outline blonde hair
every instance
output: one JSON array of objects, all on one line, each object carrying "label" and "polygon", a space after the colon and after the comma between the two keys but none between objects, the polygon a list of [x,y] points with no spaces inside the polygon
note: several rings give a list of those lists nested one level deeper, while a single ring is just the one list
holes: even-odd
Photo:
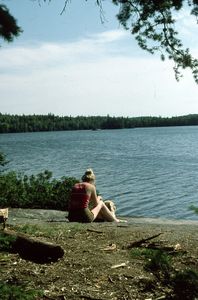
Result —
[{"label": "blonde hair", "polygon": [[87,169],[82,177],[82,181],[87,182],[94,181],[95,179],[95,174],[94,174],[92,169]]}]

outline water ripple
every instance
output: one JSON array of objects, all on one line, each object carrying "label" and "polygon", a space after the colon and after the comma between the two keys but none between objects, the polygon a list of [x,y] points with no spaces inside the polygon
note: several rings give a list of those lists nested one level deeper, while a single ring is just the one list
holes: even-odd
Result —
[{"label": "water ripple", "polygon": [[97,188],[105,199],[110,198],[115,201],[120,215],[137,216],[194,219],[198,218],[193,212],[188,209],[191,204],[198,206],[198,126],[188,127],[146,128],[127,130],[83,131],[53,132],[12,134],[0,134],[1,151],[5,152],[10,161],[9,168],[27,174],[36,174],[47,169],[53,172],[54,177],[59,178],[63,176],[72,176],[80,178],[85,169],[92,167],[97,175]]}]

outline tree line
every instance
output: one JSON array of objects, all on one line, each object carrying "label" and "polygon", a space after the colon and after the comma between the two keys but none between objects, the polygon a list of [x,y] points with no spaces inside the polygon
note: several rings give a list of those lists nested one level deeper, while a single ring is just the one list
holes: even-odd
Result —
[{"label": "tree line", "polygon": [[19,115],[1,114],[0,112],[0,133],[32,132],[49,131],[81,130],[113,129],[135,128],[140,127],[151,127],[174,126],[183,126],[198,125],[198,114],[193,114],[181,116],[169,117],[154,117],[150,116],[134,117],[113,117],[108,115],[106,116],[79,116],[75,117],[69,116],[56,116],[52,114],[44,115]]}]

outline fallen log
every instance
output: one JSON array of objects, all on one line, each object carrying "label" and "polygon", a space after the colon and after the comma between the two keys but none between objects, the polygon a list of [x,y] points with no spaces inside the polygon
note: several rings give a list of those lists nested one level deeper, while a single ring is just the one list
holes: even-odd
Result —
[{"label": "fallen log", "polygon": [[61,246],[57,245],[47,242],[39,240],[35,238],[30,237],[25,234],[16,232],[12,230],[5,229],[2,233],[6,238],[6,236],[11,238],[11,248],[14,253],[18,253],[19,254],[21,258],[32,261],[38,263],[45,263],[54,262],[56,261],[64,255],[64,251]]}]

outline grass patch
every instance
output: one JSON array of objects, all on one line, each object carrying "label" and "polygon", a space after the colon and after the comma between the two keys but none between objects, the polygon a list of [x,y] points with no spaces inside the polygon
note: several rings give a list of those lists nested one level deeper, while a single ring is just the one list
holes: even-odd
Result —
[{"label": "grass patch", "polygon": [[160,250],[152,250],[152,252],[150,252],[150,257],[148,257],[148,259],[146,263],[145,268],[152,271],[162,271],[163,273],[167,273],[171,268],[171,257],[162,251]]},{"label": "grass patch", "polygon": [[43,296],[43,292],[42,291],[38,291],[31,289],[25,289],[24,286],[20,286],[6,283],[2,282],[0,282],[0,299],[7,300],[34,300],[39,298],[37,297],[41,297]]},{"label": "grass patch", "polygon": [[150,249],[142,248],[134,248],[131,250],[131,254],[132,258],[149,258],[147,259],[151,258],[154,250]]},{"label": "grass patch", "polygon": [[171,269],[171,257],[162,251],[160,250],[150,249],[142,248],[144,249],[138,248],[134,248],[133,250],[132,248],[131,254],[132,258],[136,258],[142,259],[142,258],[146,260],[145,265],[145,269],[153,272],[157,272],[160,271],[167,274]]},{"label": "grass patch", "polygon": [[44,225],[40,225],[24,224],[26,225],[18,226],[16,228],[17,232],[18,232],[34,236],[45,236],[49,237],[53,236],[53,232],[55,232],[55,229],[53,227],[49,227]]},{"label": "grass patch", "polygon": [[26,234],[31,236],[42,237],[53,238],[59,236],[71,235],[75,235],[77,232],[81,232],[86,230],[86,226],[82,226],[85,224],[77,223],[69,223],[69,224],[65,222],[60,225],[61,224],[54,223],[42,224],[38,225],[32,224],[28,224],[16,226],[12,226],[14,227],[12,229],[18,232]]}]

